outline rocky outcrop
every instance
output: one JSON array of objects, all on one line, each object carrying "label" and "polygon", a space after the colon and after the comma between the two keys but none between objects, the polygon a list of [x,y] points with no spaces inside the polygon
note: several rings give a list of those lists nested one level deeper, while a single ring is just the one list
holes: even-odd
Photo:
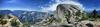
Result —
[{"label": "rocky outcrop", "polygon": [[[71,27],[75,27],[77,25],[75,25],[82,17],[82,12],[78,6],[70,4],[60,4],[57,6],[56,13],[53,15],[56,17],[48,17],[48,18],[43,20],[42,22],[41,20],[42,25],[47,25],[52,26],[52,25],[55,26],[61,26],[62,25]],[[76,16],[76,14],[77,14],[77,15]],[[40,26],[40,23],[39,24]],[[43,23],[44,23],[45,24],[43,24]]]},{"label": "rocky outcrop", "polygon": [[[82,13],[79,7],[75,5],[69,4],[61,4],[57,6],[57,10],[56,10],[58,18],[62,19],[63,21],[64,19],[69,23],[70,22],[71,23],[75,22],[77,17],[81,17],[81,12]],[[76,14],[80,14],[80,15],[76,15]]]},{"label": "rocky outcrop", "polygon": [[23,25],[16,16],[12,15],[13,14],[10,14],[6,15],[0,15],[3,17],[0,17],[0,27],[23,27]]},{"label": "rocky outcrop", "polygon": [[[96,24],[97,22],[96,21],[90,21],[86,17],[87,17],[85,13],[83,13],[83,11],[77,6],[72,4],[61,4],[57,6],[57,10],[56,11],[57,13],[56,13],[57,15],[56,15],[57,17],[56,17],[57,19],[61,19],[61,23],[59,23],[61,25],[71,26],[71,27],[99,27],[99,26],[97,26],[100,23]],[[87,20],[85,20],[86,18]],[[84,21],[85,20],[85,21]]]}]

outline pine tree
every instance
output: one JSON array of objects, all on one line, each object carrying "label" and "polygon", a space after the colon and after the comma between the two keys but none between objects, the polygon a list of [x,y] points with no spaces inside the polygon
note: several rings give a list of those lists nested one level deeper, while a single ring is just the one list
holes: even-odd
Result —
[{"label": "pine tree", "polygon": [[97,15],[96,17],[97,13],[95,9],[94,9],[92,13],[93,20],[94,19],[96,19]]}]

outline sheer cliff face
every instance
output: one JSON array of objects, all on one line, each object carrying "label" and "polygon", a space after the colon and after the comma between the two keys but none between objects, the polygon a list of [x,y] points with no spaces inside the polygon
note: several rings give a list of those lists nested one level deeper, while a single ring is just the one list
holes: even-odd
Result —
[{"label": "sheer cliff face", "polygon": [[[69,4],[59,4],[57,7],[56,11],[57,13],[57,17],[63,20],[61,21],[64,21],[64,19],[68,21],[66,22],[71,22],[71,23],[76,21],[76,19],[75,19],[77,15],[76,15],[78,11],[79,15],[81,12],[79,7],[75,5]],[[80,12],[80,13],[79,14],[79,12]]]},{"label": "sheer cliff face", "polygon": [[[65,25],[69,24],[70,25],[69,23],[71,23],[71,25],[76,24],[74,23],[78,20],[75,18],[78,18],[82,15],[77,15],[79,16],[75,15],[78,14],[76,13],[81,14],[81,11],[79,7],[75,5],[69,4],[59,4],[57,7],[56,11],[54,12],[56,12],[54,16],[56,17],[49,17],[46,19],[48,20],[44,19],[45,21],[41,21],[42,23],[41,22],[42,26],[44,22],[45,25],[51,24],[49,25]],[[39,25],[41,24],[39,23],[38,23]],[[48,23],[45,23],[46,22]]]}]

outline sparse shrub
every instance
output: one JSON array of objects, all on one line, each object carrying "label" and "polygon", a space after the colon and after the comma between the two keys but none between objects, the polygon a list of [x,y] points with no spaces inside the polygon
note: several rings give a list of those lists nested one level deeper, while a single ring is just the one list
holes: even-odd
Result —
[{"label": "sparse shrub", "polygon": [[4,24],[8,23],[6,22],[8,21],[0,20],[0,24],[4,25]]},{"label": "sparse shrub", "polygon": [[13,20],[12,22],[11,20],[11,25],[15,27],[18,27],[18,24],[20,24],[15,21],[17,20]]},{"label": "sparse shrub", "polygon": [[4,15],[0,14],[0,18]]},{"label": "sparse shrub", "polygon": [[97,18],[100,18],[100,14],[97,14]]},{"label": "sparse shrub", "polygon": [[83,13],[82,14],[82,20],[88,20],[88,18],[89,18],[87,14]]}]

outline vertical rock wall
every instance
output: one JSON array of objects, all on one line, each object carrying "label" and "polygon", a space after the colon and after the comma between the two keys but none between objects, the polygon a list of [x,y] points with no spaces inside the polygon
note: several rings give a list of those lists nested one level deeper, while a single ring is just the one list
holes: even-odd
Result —
[{"label": "vertical rock wall", "polygon": [[[81,12],[80,8],[78,6],[70,4],[59,4],[57,7],[56,11],[57,13],[58,18],[62,20],[62,22],[64,22],[65,23],[64,21],[68,21],[66,23],[68,23],[74,24],[77,20],[76,21],[77,16],[80,17],[81,17]],[[79,16],[75,14],[78,12],[78,14],[80,14]]]}]

